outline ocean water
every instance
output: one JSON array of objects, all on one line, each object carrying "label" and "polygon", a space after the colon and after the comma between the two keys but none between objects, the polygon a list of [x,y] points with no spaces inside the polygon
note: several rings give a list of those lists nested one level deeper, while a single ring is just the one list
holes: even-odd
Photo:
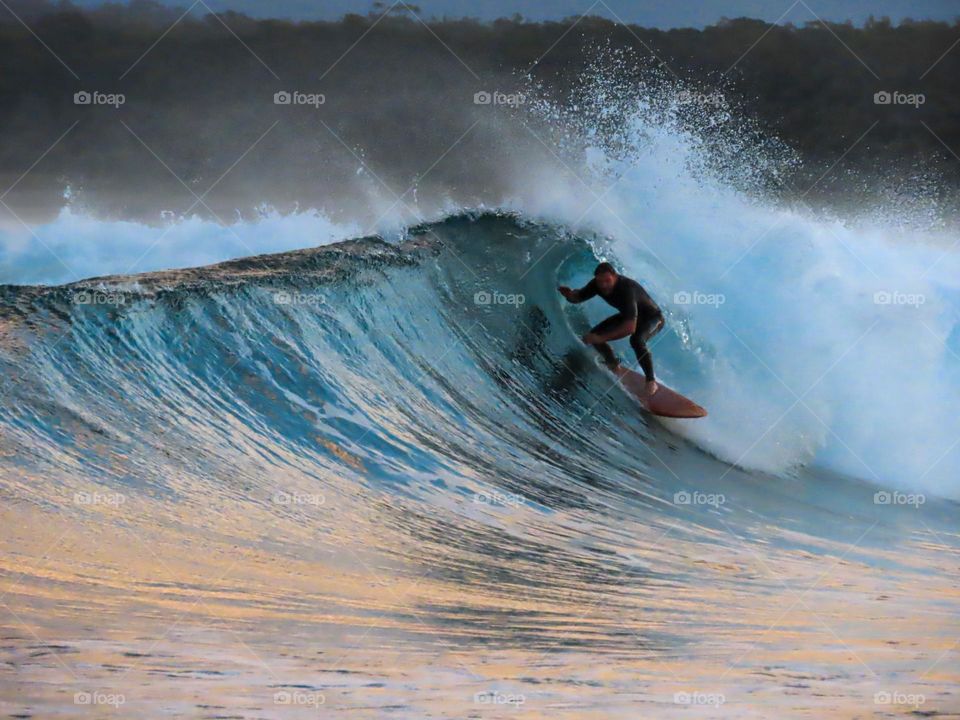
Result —
[{"label": "ocean water", "polygon": [[[3,627],[0,708],[13,717],[624,717],[904,717],[957,713],[958,576],[960,263],[949,233],[898,229],[868,219],[825,219],[805,208],[767,202],[697,162],[708,150],[677,126],[650,123],[637,114],[637,152],[617,157],[596,148],[570,173],[535,166],[494,206],[439,209],[415,222],[378,211],[379,223],[337,223],[317,212],[274,214],[230,225],[191,218],[155,227],[68,210],[28,232],[12,223],[0,233],[0,490]],[[610,309],[562,302],[555,286],[583,284],[601,258],[613,261],[651,290],[669,320],[652,345],[660,379],[710,409],[703,421],[672,421],[645,416],[577,338]]]}]

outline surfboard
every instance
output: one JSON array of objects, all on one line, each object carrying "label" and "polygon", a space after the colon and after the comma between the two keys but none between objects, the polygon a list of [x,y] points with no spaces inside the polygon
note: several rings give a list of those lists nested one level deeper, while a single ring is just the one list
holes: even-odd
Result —
[{"label": "surfboard", "polygon": [[708,414],[706,409],[667,386],[658,380],[658,390],[652,396],[647,392],[645,376],[622,366],[610,370],[619,378],[620,382],[640,403],[643,408],[652,414],[663,417],[692,419],[704,417]]}]

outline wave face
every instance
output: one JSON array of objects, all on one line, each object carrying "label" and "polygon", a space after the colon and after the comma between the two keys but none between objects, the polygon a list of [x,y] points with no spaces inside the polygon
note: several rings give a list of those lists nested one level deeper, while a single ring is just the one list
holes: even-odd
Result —
[{"label": "wave face", "polygon": [[[758,402],[745,403],[743,387],[770,388],[769,369],[724,371],[745,354],[712,325],[730,325],[768,356],[776,352],[734,297],[715,307],[665,303],[670,320],[654,351],[663,379],[709,406],[711,417],[690,424],[646,418],[575,337],[608,311],[599,307],[562,305],[554,286],[588,276],[606,239],[514,215],[466,214],[412,229],[401,245],[372,238],[196,269],[102,279],[53,288],[3,287],[0,302],[0,477],[8,600],[23,623],[48,628],[47,607],[65,608],[68,625],[26,634],[16,625],[5,637],[7,652],[32,657],[31,708],[57,708],[57,657],[66,653],[90,687],[149,713],[157,702],[142,687],[174,700],[270,716],[279,692],[355,710],[358,717],[464,716],[488,700],[576,706],[588,686],[600,717],[634,717],[638,680],[669,717],[686,711],[685,692],[719,703],[768,701],[811,708],[786,692],[802,680],[849,713],[886,687],[909,687],[946,708],[954,703],[938,677],[916,681],[956,633],[954,580],[940,570],[955,556],[954,503],[909,495],[904,503],[878,501],[878,487],[832,473],[827,433],[794,439],[792,434],[814,426],[804,407],[756,439]],[[884,637],[931,648],[907,662],[876,642],[876,600],[887,600]],[[775,475],[738,468],[720,459],[756,446],[761,463],[791,469]],[[870,669],[835,664],[836,627]],[[808,603],[792,617],[769,597],[785,592]],[[664,275],[642,274],[659,298],[674,288]],[[772,414],[795,399],[769,394],[759,409]],[[816,587],[843,561],[843,586]],[[849,395],[835,399],[831,421],[844,420]]]},{"label": "wave face", "polygon": [[[200,369],[174,357],[182,333],[209,332],[194,348],[212,371],[230,366],[231,358],[264,352],[252,327],[279,337],[309,333],[322,344],[299,348],[308,367],[317,367],[320,358],[395,353],[377,327],[407,329],[395,340],[407,347],[406,365],[419,371],[428,366],[436,348],[475,342],[479,357],[451,354],[444,375],[463,378],[476,363],[487,364],[517,348],[541,348],[555,375],[557,359],[572,353],[577,334],[610,311],[600,301],[585,309],[560,308],[554,285],[584,283],[597,257],[613,258],[648,287],[671,318],[655,352],[661,377],[711,409],[707,422],[674,424],[673,431],[721,459],[748,469],[786,476],[801,467],[818,467],[883,486],[951,497],[960,497],[960,451],[955,440],[960,430],[953,408],[960,368],[960,267],[954,250],[928,242],[894,242],[885,230],[812,220],[798,212],[771,209],[722,188],[704,199],[704,183],[683,172],[666,173],[636,164],[620,174],[616,184],[626,196],[656,199],[657,213],[646,212],[635,203],[604,208],[589,224],[605,228],[602,233],[520,216],[464,215],[412,230],[407,237],[447,235],[440,247],[457,259],[443,287],[465,283],[495,303],[482,315],[470,292],[454,297],[437,289],[411,304],[406,295],[383,300],[393,311],[387,316],[371,317],[335,343],[328,337],[331,324],[372,302],[346,284],[323,289],[332,296],[321,305],[308,293],[306,308],[275,306],[257,285],[237,288],[228,263],[203,281],[204,295],[174,285],[178,303],[120,295],[123,306],[71,305],[59,312],[66,334],[50,349],[40,371],[16,384],[31,399],[42,389],[51,405],[100,406],[94,390],[140,382],[144,398],[175,395],[163,383],[167,375],[124,376],[121,369],[140,361],[146,374],[160,360],[192,376]],[[376,393],[400,399],[414,369],[400,375],[387,354],[365,376],[377,379]],[[8,288],[8,308],[22,308],[23,296],[34,297],[41,315],[48,316],[47,304],[93,285],[83,284],[46,293]],[[142,406],[102,408],[117,428],[163,417],[149,401]],[[479,423],[480,418],[453,406],[422,411],[437,418],[428,435],[446,424],[445,412]],[[268,355],[260,384],[275,385],[274,362],[284,372],[282,359]],[[440,282],[424,271],[406,281],[419,292]],[[90,299],[112,301],[117,281],[110,281]],[[430,327],[444,331],[422,346],[410,345]],[[83,355],[116,335],[106,357]],[[482,393],[508,408],[500,387],[489,386]],[[472,317],[481,339],[460,338]],[[191,325],[177,330],[182,308],[190,308]],[[282,282],[286,271],[270,262],[272,280]],[[613,415],[631,417],[636,413],[622,401]],[[224,322],[235,345],[221,347]],[[286,417],[289,407],[272,408],[270,417]],[[483,422],[499,426],[505,420],[488,413]],[[86,374],[71,380],[63,364]],[[248,398],[240,407],[258,407],[265,401]],[[127,346],[141,348],[141,356],[123,355]],[[228,299],[219,284],[241,294]],[[428,409],[430,393],[422,390],[421,402]],[[212,376],[196,380],[209,387]],[[559,213],[542,209],[540,218]],[[209,354],[219,347],[219,363]]]},{"label": "wave face", "polygon": [[[870,487],[907,488],[955,498],[957,461],[947,388],[956,376],[950,348],[933,337],[951,315],[926,311],[934,302],[907,309],[872,303],[849,274],[823,267],[841,260],[798,240],[784,259],[742,260],[712,305],[693,282],[688,303],[672,274],[655,270],[672,262],[690,278],[710,255],[695,227],[674,229],[689,250],[638,250],[629,265],[662,303],[669,319],[653,350],[659,377],[709,407],[710,417],[694,423],[644,416],[576,338],[613,310],[599,302],[575,306],[561,302],[556,285],[583,283],[600,257],[625,249],[604,238],[510,214],[465,214],[410,229],[401,245],[371,238],[189,270],[104,278],[58,287],[2,287],[2,460],[11,477],[44,478],[44,486],[80,492],[87,486],[125,488],[190,500],[226,495],[272,503],[275,493],[320,486],[346,499],[362,485],[441,505],[479,498],[521,499],[552,507],[573,487],[648,495],[653,504],[699,487],[732,490],[748,478],[793,494],[797,480],[857,494]],[[903,349],[893,341],[918,323],[926,325],[930,340]],[[926,417],[915,404],[910,418],[896,397],[905,391],[927,401]],[[764,276],[762,304],[741,286],[747,274]],[[893,381],[899,363],[930,368]],[[797,287],[817,289],[797,303]],[[921,476],[903,470],[928,465]],[[634,363],[624,342],[620,356]],[[803,221],[787,217],[799,233]]]},{"label": "wave face", "polygon": [[[592,369],[593,356],[577,345],[576,336],[612,311],[601,303],[563,307],[554,289],[558,283],[580,284],[588,277],[604,239],[513,216],[464,215],[411,230],[409,238],[428,241],[414,252],[371,240],[314,251],[247,259],[207,269],[89,282],[54,289],[8,288],[4,360],[9,391],[4,400],[6,430],[47,464],[76,442],[75,435],[97,431],[135,446],[139,439],[163,436],[165,446],[179,434],[169,418],[194,418],[182,441],[224,427],[223,411],[243,428],[271,428],[260,452],[278,453],[273,443],[336,461],[335,450],[300,447],[319,434],[367,467],[382,467],[382,482],[403,483],[459,456],[496,477],[520,480],[537,463],[560,460],[548,429],[568,428],[571,450],[603,465],[635,468],[636,453],[617,446],[620,425],[643,435],[645,424],[629,400]],[[695,218],[673,229],[674,243],[632,248],[630,268],[667,310],[669,322],[654,352],[661,378],[708,406],[711,418],[699,423],[669,423],[670,430],[719,458],[745,468],[789,477],[800,467],[820,468],[889,487],[957,497],[959,460],[951,390],[957,380],[956,274],[942,262],[920,287],[909,284],[935,251],[918,251],[914,268],[878,238],[857,244],[864,258],[834,247],[842,226],[819,238],[802,218],[786,214],[781,219],[793,241],[753,258],[737,246],[718,257]],[[357,439],[410,434],[426,446],[387,465]],[[49,414],[79,423],[75,428],[54,427],[39,419]],[[226,372],[250,378],[243,390],[227,389]],[[385,265],[370,277],[372,260],[399,262],[403,271]],[[880,285],[863,265],[868,261],[890,280]],[[521,469],[500,466],[499,457],[522,457]],[[898,305],[905,287],[917,291],[912,305]],[[162,487],[165,464],[146,467]],[[419,260],[429,244],[444,262]],[[608,251],[619,259],[627,248],[607,243]],[[331,407],[345,424],[327,424]],[[729,262],[731,270],[720,282],[716,270]],[[754,219],[741,207],[740,225]]]},{"label": "wave face", "polygon": [[[641,437],[652,432],[633,404],[572,340],[571,327],[588,321],[561,308],[555,289],[558,274],[580,274],[597,262],[588,244],[556,228],[505,216],[462,216],[412,230],[408,242],[398,247],[370,239],[281,255],[251,258],[205,269],[85,282],[56,288],[7,288],[4,297],[4,438],[21,449],[18,457],[31,474],[103,481],[104,460],[112,458],[111,478],[168,493],[183,483],[177,476],[189,465],[208,465],[208,492],[223,492],[220,482],[266,482],[246,467],[252,459],[295,461],[296,467],[323,481],[345,468],[362,469],[364,483],[400,488],[421,498],[435,482],[465,493],[530,491],[531,473],[544,494],[564,483],[571,453],[580,457],[585,474],[635,473],[654,463],[640,441],[625,443],[625,435]],[[537,255],[538,272],[524,270]]]},{"label": "wave face", "polygon": [[[187,408],[193,402],[174,393],[184,381],[209,390],[208,413],[223,402],[239,408],[262,408],[265,398],[221,398],[213,377],[196,373],[228,368],[234,358],[264,354],[257,387],[284,389],[280,397],[314,406],[299,387],[283,388],[274,372],[288,373],[291,359],[257,343],[266,331],[276,338],[306,336],[316,343],[296,347],[304,383],[316,372],[339,392],[340,378],[316,366],[316,357],[369,357],[358,376],[411,411],[436,417],[430,435],[474,423],[503,424],[496,412],[470,412],[454,403],[439,411],[429,402],[434,392],[418,388],[419,402],[405,399],[439,348],[452,348],[443,375],[459,378],[478,364],[510,372],[501,362],[518,352],[542,355],[540,395],[568,369],[560,360],[574,351],[576,334],[610,312],[600,301],[576,310],[561,307],[554,289],[557,283],[581,284],[599,256],[614,258],[650,289],[671,318],[655,352],[660,376],[712,410],[707,422],[674,424],[673,431],[728,463],[787,477],[802,466],[819,467],[884,486],[957,498],[960,422],[953,411],[960,347],[956,257],[949,251],[925,245],[894,244],[880,232],[814,222],[787,210],[774,213],[731,193],[704,203],[728,205],[727,222],[715,225],[716,211],[685,200],[695,188],[661,188],[659,215],[636,212],[636,231],[624,232],[630,214],[599,218],[620,226],[603,235],[513,216],[465,215],[413,229],[407,236],[429,238],[455,260],[440,281],[425,268],[405,279],[400,295],[379,300],[349,284],[324,285],[323,291],[291,285],[304,302],[285,306],[271,302],[271,291],[231,272],[268,263],[261,257],[219,267],[189,287],[178,274],[50,290],[7,289],[7,310],[18,318],[28,297],[41,317],[58,317],[64,333],[52,347],[25,341],[14,346],[44,356],[15,386],[27,408],[41,396],[54,408],[97,408],[107,425],[163,423],[167,412],[153,404],[152,397],[168,397]],[[108,406],[108,387],[142,384],[140,407]],[[617,181],[630,193],[647,197],[653,190],[644,167],[634,167]],[[281,288],[302,258],[296,254],[269,261],[268,280]],[[371,304],[387,306],[348,329],[332,330]],[[317,431],[288,425],[288,418],[277,431],[288,441]],[[145,300],[136,287],[171,282],[171,289]],[[299,415],[287,403],[269,409],[270,419]],[[622,398],[614,416],[632,418],[635,411]],[[86,299],[105,306],[78,304],[77,292],[101,287]],[[188,335],[197,358],[177,358]],[[23,360],[6,350],[12,380]],[[776,243],[751,231],[763,226],[778,233]],[[61,433],[48,438],[50,454],[68,438]],[[521,446],[547,442],[533,433]],[[401,347],[408,353],[402,366],[394,359]],[[368,416],[369,432],[379,433],[377,421]],[[591,360],[581,351],[577,364]],[[486,293],[491,306],[478,305]]]}]

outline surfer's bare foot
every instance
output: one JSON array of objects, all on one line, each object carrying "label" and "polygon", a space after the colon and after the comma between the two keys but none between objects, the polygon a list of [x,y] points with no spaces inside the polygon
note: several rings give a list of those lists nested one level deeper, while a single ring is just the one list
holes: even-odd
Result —
[{"label": "surfer's bare foot", "polygon": [[646,386],[647,393],[651,396],[656,393],[659,387],[658,383],[653,380],[649,380],[651,381],[647,381]]}]

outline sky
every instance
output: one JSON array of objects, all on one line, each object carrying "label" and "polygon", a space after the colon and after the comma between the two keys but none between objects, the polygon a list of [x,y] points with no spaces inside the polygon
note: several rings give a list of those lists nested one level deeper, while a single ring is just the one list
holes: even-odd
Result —
[{"label": "sky", "polygon": [[[877,17],[888,16],[895,22],[907,17],[918,19],[953,20],[960,17],[960,0],[701,0],[697,2],[679,0],[409,0],[421,8],[421,16],[476,17],[485,21],[518,13],[531,20],[558,19],[587,13],[648,27],[701,27],[714,23],[723,17],[749,17],[771,22],[791,22],[799,24],[820,19],[840,22],[848,20],[860,24],[871,15]],[[252,16],[300,19],[333,19],[349,12],[364,14],[374,9],[372,0],[196,0],[196,9],[202,12],[232,9]],[[160,0],[167,5],[189,7],[195,0]],[[73,0],[78,6],[99,5],[99,0]]]}]

